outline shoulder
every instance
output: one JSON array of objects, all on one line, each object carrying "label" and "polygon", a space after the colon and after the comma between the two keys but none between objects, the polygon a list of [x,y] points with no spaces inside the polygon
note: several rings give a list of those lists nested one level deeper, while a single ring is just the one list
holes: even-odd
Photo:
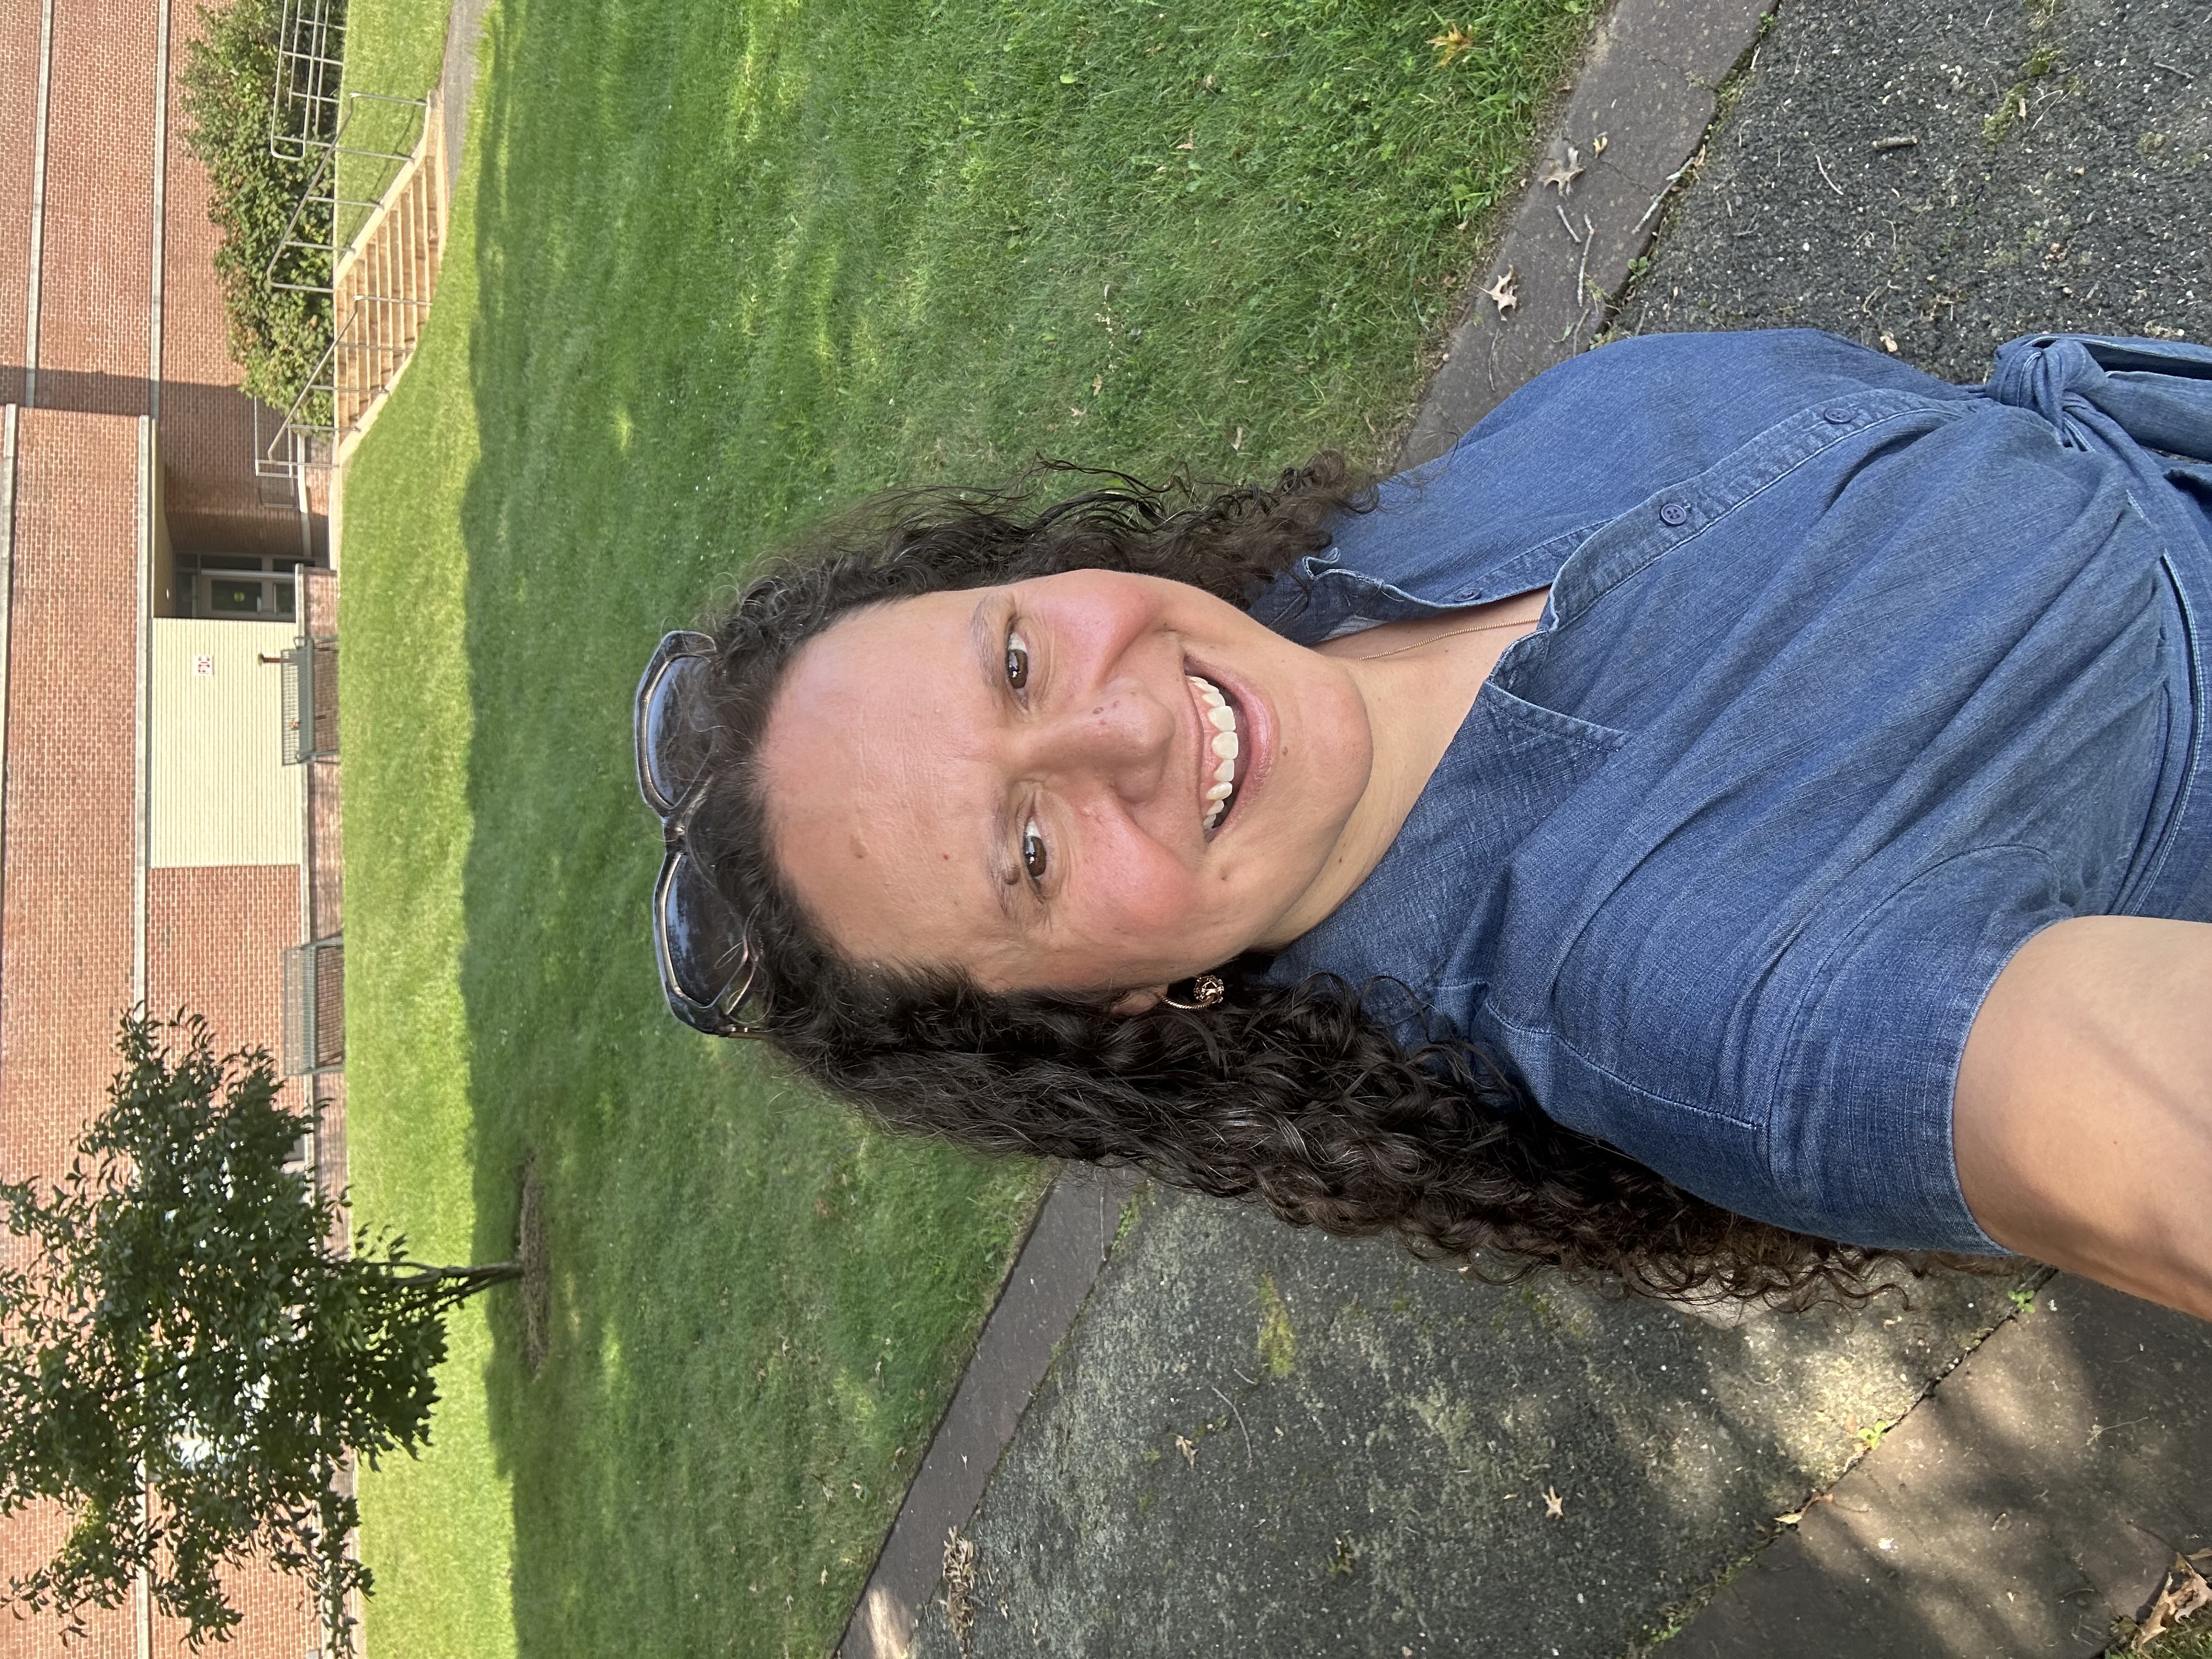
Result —
[{"label": "shoulder", "polygon": [[1666,487],[1705,471],[1813,405],[1875,389],[1900,392],[1945,402],[1967,398],[1967,392],[1850,341],[1813,330],[1640,336],[1565,360],[1522,387],[1438,459],[1388,480],[1374,512],[1339,521],[1332,561],[1422,595],[1457,602],[1496,597],[1547,582],[1575,542]]},{"label": "shoulder", "polygon": [[1530,464],[1583,489],[1610,493],[1625,473],[1646,488],[1713,463],[1808,405],[1871,390],[1890,390],[1948,400],[1965,398],[1968,391],[1923,373],[1884,354],[1823,331],[1802,329],[1642,336],[1567,359],[1527,384],[1464,436],[1444,459],[1445,470]]}]

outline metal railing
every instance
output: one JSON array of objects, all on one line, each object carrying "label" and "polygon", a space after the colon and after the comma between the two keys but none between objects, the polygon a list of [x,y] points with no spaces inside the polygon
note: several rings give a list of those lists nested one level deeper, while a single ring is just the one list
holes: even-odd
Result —
[{"label": "metal railing", "polygon": [[334,143],[339,122],[344,30],[343,0],[284,0],[277,31],[276,83],[272,91],[270,145],[272,154],[284,160],[304,160],[309,149]]},{"label": "metal railing", "polygon": [[[429,105],[427,98],[406,99],[386,94],[355,92],[344,94],[344,106],[329,143],[319,146],[321,154],[264,269],[264,282],[272,289],[329,294],[332,276],[351,244],[341,248],[337,240],[337,209],[348,206],[372,215],[380,200],[338,195],[338,158],[349,155],[404,164],[412,158]],[[344,144],[343,140],[362,103],[413,108],[409,125],[416,137],[404,151]],[[320,282],[299,283],[287,280],[279,270],[302,255],[327,257]]]},{"label": "metal railing", "polygon": [[266,427],[260,404],[255,407],[255,471],[260,477],[296,479],[306,473],[327,471],[334,463],[338,439],[364,408],[389,388],[406,359],[374,338],[372,324],[398,309],[427,310],[429,301],[366,295],[353,303],[343,325],[272,430]]},{"label": "metal railing", "polygon": [[342,1070],[344,1056],[343,963],[342,934],[309,941],[285,951],[283,1066],[286,1076],[303,1076]]},{"label": "metal railing", "polygon": [[[373,322],[385,307],[427,302],[367,295],[354,301],[343,319],[336,317],[335,276],[374,224],[380,198],[422,145],[430,100],[367,93],[345,93],[328,140],[314,143],[320,153],[263,273],[268,288],[320,295],[332,314],[331,339],[272,428],[260,404],[254,406],[254,471],[258,477],[301,483],[309,473],[329,470],[346,420],[338,411],[339,392],[366,380],[368,394],[353,399],[355,414],[388,386],[397,365],[384,370]],[[364,105],[407,110],[408,149],[390,149],[343,142]],[[377,198],[338,194],[338,161],[348,155],[388,163]],[[301,19],[302,56],[316,46],[311,14],[326,0],[290,0]],[[359,210],[362,221],[342,247],[337,234],[341,208]]]},{"label": "metal railing", "polygon": [[337,683],[337,647],[335,639],[315,639],[302,635],[292,647],[280,653],[283,714],[283,763],[290,765],[335,758],[338,751]]}]

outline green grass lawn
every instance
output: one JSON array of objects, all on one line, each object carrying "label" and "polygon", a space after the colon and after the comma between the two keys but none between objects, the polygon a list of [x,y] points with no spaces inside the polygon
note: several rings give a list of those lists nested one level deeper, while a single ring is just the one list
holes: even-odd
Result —
[{"label": "green grass lawn", "polygon": [[337,157],[337,194],[342,200],[336,210],[336,243],[343,248],[357,231],[368,212],[356,204],[379,199],[402,165],[389,155],[410,149],[422,132],[422,113],[386,100],[423,99],[440,77],[447,22],[447,6],[419,0],[348,0],[343,91],[374,95],[340,102],[344,126],[339,139],[349,152]]},{"label": "green grass lawn", "polygon": [[[1153,471],[1255,474],[1334,441],[1374,458],[1404,417],[1486,212],[1517,185],[1534,120],[1589,21],[1579,0],[1506,0],[1440,15],[1431,3],[1210,0],[1180,5],[797,0],[500,0],[439,291],[424,346],[348,474],[343,539],[350,1128],[358,1219],[401,1230],[426,1259],[509,1255],[525,1163],[543,1182],[553,1273],[550,1358],[532,1375],[514,1293],[501,1290],[457,1322],[430,1454],[362,1480],[371,1648],[404,1655],[820,1653],[834,1641],[1000,1276],[1040,1173],[874,1136],[745,1048],[686,1034],[659,1007],[644,914],[658,847],[629,775],[633,678],[659,630],[699,617],[794,522],[892,480],[996,478],[1038,450]],[[354,0],[349,83],[416,93],[436,74],[444,9],[416,0]],[[1430,40],[1451,25],[1474,41],[1449,64]]]}]

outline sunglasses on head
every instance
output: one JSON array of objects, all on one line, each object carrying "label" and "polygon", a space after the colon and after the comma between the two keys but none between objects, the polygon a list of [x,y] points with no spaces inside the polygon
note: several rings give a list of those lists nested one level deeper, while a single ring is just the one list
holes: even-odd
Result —
[{"label": "sunglasses on head", "polygon": [[664,995],[675,1017],[702,1032],[728,1038],[765,1036],[744,1006],[760,985],[759,961],[745,922],[687,846],[690,822],[707,793],[716,720],[708,691],[715,643],[708,635],[682,629],[663,636],[638,683],[634,743],[641,795],[663,823],[665,852],[652,898],[654,942]]}]

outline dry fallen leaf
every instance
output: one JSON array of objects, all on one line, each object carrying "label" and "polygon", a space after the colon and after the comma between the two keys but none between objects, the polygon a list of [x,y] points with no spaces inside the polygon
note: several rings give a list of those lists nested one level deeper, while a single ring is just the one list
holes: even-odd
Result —
[{"label": "dry fallen leaf", "polygon": [[1437,36],[1431,38],[1428,43],[1438,50],[1437,68],[1448,68],[1459,58],[1473,49],[1477,43],[1475,36],[1456,25],[1451,25]]},{"label": "dry fallen leaf", "polygon": [[1549,185],[1557,187],[1562,198],[1570,194],[1574,181],[1584,170],[1580,162],[1578,149],[1564,140],[1554,138],[1547,146],[1545,162],[1538,175],[1540,187]]},{"label": "dry fallen leaf", "polygon": [[1802,1521],[1804,1516],[1814,1504],[1833,1501],[1832,1493],[1820,1492],[1812,1496],[1800,1510],[1776,1516],[1775,1521],[1784,1525],[1795,1525]]},{"label": "dry fallen leaf", "polygon": [[1194,1442],[1180,1434],[1175,1437],[1176,1447],[1186,1459],[1188,1464],[1194,1469],[1196,1448]]},{"label": "dry fallen leaf", "polygon": [[2197,1560],[2212,1561],[2212,1549],[2188,1558],[2177,1553],[2166,1583],[2131,1642],[2135,1651],[2142,1651],[2153,1639],[2197,1612],[2212,1605],[2212,1586],[2191,1563]]},{"label": "dry fallen leaf", "polygon": [[1601,132],[1593,142],[1593,155],[1602,155],[1609,144],[1609,134]]},{"label": "dry fallen leaf", "polygon": [[974,1595],[976,1585],[976,1547],[972,1539],[963,1538],[957,1528],[948,1529],[942,1565],[945,1602],[948,1621],[963,1656],[969,1652],[975,1620]]},{"label": "dry fallen leaf", "polygon": [[1564,1518],[1564,1498],[1548,1484],[1544,1494],[1546,1504],[1546,1518]]},{"label": "dry fallen leaf", "polygon": [[1508,271],[1499,276],[1491,286],[1481,292],[1492,301],[1500,317],[1517,305],[1517,295],[1515,290],[1517,281],[1517,270],[1510,266]]}]

